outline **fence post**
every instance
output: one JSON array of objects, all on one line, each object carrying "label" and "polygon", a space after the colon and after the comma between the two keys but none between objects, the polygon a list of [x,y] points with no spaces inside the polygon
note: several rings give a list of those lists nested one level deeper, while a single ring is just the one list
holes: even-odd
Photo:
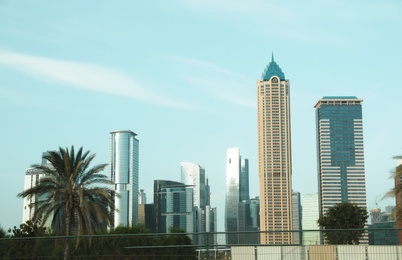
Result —
[{"label": "fence post", "polygon": [[209,260],[210,259],[209,254],[209,232],[204,233],[206,234],[206,250],[207,258],[205,259]]}]

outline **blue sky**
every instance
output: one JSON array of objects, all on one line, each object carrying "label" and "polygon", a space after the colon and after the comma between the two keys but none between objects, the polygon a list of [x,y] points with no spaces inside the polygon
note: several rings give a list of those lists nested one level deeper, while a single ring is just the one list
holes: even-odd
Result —
[{"label": "blue sky", "polygon": [[25,170],[33,163],[40,163],[43,151],[74,145],[97,154],[96,163],[108,162],[110,131],[128,129],[137,133],[140,141],[140,188],[144,188],[151,203],[154,179],[180,180],[180,161],[187,161],[203,165],[210,180],[213,206],[218,208],[218,229],[223,230],[226,149],[239,146],[242,155],[250,160],[250,196],[258,196],[257,155],[256,82],[271,59],[271,52],[291,83],[293,189],[303,194],[317,192],[316,150],[314,105],[322,96],[339,95],[356,96],[363,99],[364,134],[368,207],[374,207],[377,201],[381,208],[394,204],[392,200],[377,200],[392,187],[390,172],[397,163],[391,157],[402,154],[401,128],[402,62],[402,2],[398,0],[373,1],[369,0],[341,1],[295,0],[279,1],[259,0],[237,1],[222,0],[116,1],[22,1],[0,0],[0,122],[1,204],[0,225],[7,229],[22,222],[22,199],[17,199],[16,194],[22,191]]}]

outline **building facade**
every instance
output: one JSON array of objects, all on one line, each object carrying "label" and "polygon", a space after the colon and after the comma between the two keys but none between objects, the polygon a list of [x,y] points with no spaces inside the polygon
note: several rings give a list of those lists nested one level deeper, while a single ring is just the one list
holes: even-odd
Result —
[{"label": "building facade", "polygon": [[[37,169],[33,168],[28,168],[25,173],[24,180],[24,190],[27,190],[34,187],[39,184],[41,178],[45,176],[45,174],[41,171]],[[33,217],[35,210],[34,204],[40,199],[35,196],[28,197],[28,196],[23,199],[23,216],[22,223],[25,223],[33,218]],[[41,165],[46,165],[49,163],[44,159],[42,159],[42,161]],[[43,153],[44,156],[47,153]]]},{"label": "building facade", "polygon": [[[292,224],[294,232],[293,233],[292,240],[292,244],[300,245],[302,242],[302,216],[301,197],[299,192],[292,191]],[[295,231],[300,231],[298,232]]]},{"label": "building facade", "polygon": [[362,100],[355,97],[324,97],[315,104],[316,114],[317,142],[318,162],[318,175],[319,205],[320,215],[325,213],[336,204],[343,202],[352,202],[366,209],[366,193],[365,176],[363,135]]},{"label": "building facade", "polygon": [[156,232],[155,223],[155,211],[154,204],[139,204],[138,207],[138,224],[141,224],[151,232],[154,233]]},{"label": "building facade", "polygon": [[110,147],[110,172],[111,180],[114,184],[114,191],[116,195],[114,198],[115,208],[119,211],[113,212],[114,227],[123,226],[131,226],[138,223],[138,201],[139,161],[139,142],[135,133],[129,130],[120,130],[111,132]]},{"label": "building facade", "polygon": [[[180,182],[165,180],[154,180],[154,197],[155,219],[155,223],[156,233],[169,233],[171,228],[178,228],[183,230],[187,233],[194,233],[195,229],[194,204],[194,198],[193,187]],[[194,236],[190,236],[194,241]]]},{"label": "building facade", "polygon": [[317,222],[319,218],[318,201],[318,193],[314,193],[310,194],[302,194],[302,227],[303,231],[302,238],[302,245],[316,245],[320,244],[320,232],[318,231],[320,228]]},{"label": "building facade", "polygon": [[189,162],[181,162],[181,182],[193,188],[194,194],[194,211],[195,223],[194,232],[200,234],[194,237],[193,243],[200,245],[204,245],[206,242],[213,244],[215,240],[211,237],[209,237],[207,242],[205,236],[203,233],[208,232],[216,232],[216,222],[212,222],[216,220],[215,214],[216,208],[212,208],[210,204],[210,188],[208,182],[208,178],[206,177],[205,170],[203,167],[197,164]]},{"label": "building facade", "polygon": [[[260,194],[260,216],[261,244],[288,244],[292,243],[292,233],[283,231],[293,230],[292,221],[292,184],[291,141],[290,108],[290,83],[272,56],[272,59],[262,75],[262,79],[257,82],[258,124],[258,170]],[[264,232],[266,231],[279,231],[277,232]]]},{"label": "building facade", "polygon": [[[316,117],[318,165],[318,183],[319,211],[320,215],[327,213],[330,208],[339,203],[346,202],[351,202],[356,204],[360,207],[367,209],[366,200],[365,168],[364,163],[363,127],[362,108],[362,100],[352,96],[329,96],[321,98],[315,105],[316,113]],[[367,242],[367,235],[359,242],[363,243]]]},{"label": "building facade", "polygon": [[205,169],[199,165],[194,163],[188,162],[181,162],[181,182],[187,185],[193,186],[194,192],[194,206],[205,209],[206,204],[207,200],[206,187],[206,180]]},{"label": "building facade", "polygon": [[[226,183],[225,206],[225,223],[226,239],[227,244],[233,245],[238,244],[244,244],[251,243],[251,236],[247,240],[245,233],[242,234],[237,232],[251,231],[255,231],[259,228],[253,227],[252,212],[250,206],[252,207],[249,196],[249,164],[248,159],[242,158],[240,154],[240,149],[236,147],[227,149],[226,170]],[[252,241],[259,241],[257,240],[253,238]]]}]

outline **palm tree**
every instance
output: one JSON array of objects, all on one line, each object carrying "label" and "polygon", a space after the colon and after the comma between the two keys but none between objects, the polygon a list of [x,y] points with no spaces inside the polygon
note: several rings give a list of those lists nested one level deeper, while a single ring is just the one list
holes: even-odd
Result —
[{"label": "palm tree", "polygon": [[[36,201],[31,206],[35,208],[33,222],[41,218],[43,226],[46,223],[51,223],[53,230],[68,237],[74,233],[78,235],[83,234],[92,234],[104,224],[109,224],[112,222],[111,213],[115,210],[113,205],[110,186],[111,182],[106,175],[100,173],[108,164],[102,164],[89,168],[89,166],[96,154],[89,155],[89,151],[83,153],[82,146],[76,154],[72,145],[70,152],[68,148],[64,149],[60,147],[58,151],[49,151],[42,156],[51,164],[45,165],[32,165],[33,168],[39,170],[45,174],[37,185],[18,194],[17,197],[35,197]],[[65,260],[70,258],[70,239],[67,237],[65,246],[64,256]]]},{"label": "palm tree", "polygon": [[[384,198],[389,197],[395,197],[396,201],[396,206],[394,210],[394,213],[396,217],[396,227],[398,228],[402,228],[402,164],[400,164],[395,168],[396,169],[392,172],[392,176],[391,176],[394,180],[394,188],[391,189],[384,197]],[[398,230],[398,244],[401,245],[402,243],[402,232]],[[402,156],[395,156],[394,159],[397,159],[399,163],[399,160],[402,160]]]}]

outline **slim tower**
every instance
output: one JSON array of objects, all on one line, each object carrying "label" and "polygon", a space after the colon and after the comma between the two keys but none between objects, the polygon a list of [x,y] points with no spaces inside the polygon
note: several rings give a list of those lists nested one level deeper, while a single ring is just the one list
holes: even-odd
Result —
[{"label": "slim tower", "polygon": [[[226,186],[225,209],[225,232],[238,232],[238,220],[239,216],[238,211],[239,195],[239,184],[240,162],[240,155],[239,148],[231,148],[227,150],[226,171]],[[226,240],[227,244],[238,244],[238,234],[227,234]]]},{"label": "slim tower", "polygon": [[139,142],[135,133],[129,130],[120,130],[111,132],[110,153],[110,168],[111,180],[114,184],[115,193],[121,195],[114,197],[115,208],[119,210],[114,213],[114,227],[120,226],[130,226],[138,223],[138,193],[139,165]]},{"label": "slim tower", "polygon": [[317,144],[318,162],[318,182],[319,210],[320,215],[325,213],[336,204],[349,201],[356,204],[361,207],[366,208],[366,195],[363,138],[362,100],[352,96],[336,97],[324,97],[315,104],[316,114]]},{"label": "slim tower", "polygon": [[[262,79],[257,81],[258,124],[258,168],[260,195],[260,216],[261,244],[288,244],[292,243],[292,233],[283,231],[292,230],[292,193],[291,178],[292,174],[291,161],[291,138],[290,115],[290,84],[281,69],[275,61],[272,54],[272,60],[266,68],[262,75]],[[278,231],[267,233],[264,231]]]},{"label": "slim tower", "polygon": [[[206,213],[207,194],[207,190],[209,189],[207,186],[207,180],[205,174],[205,169],[199,165],[194,163],[188,162],[181,162],[181,182],[193,188],[194,198],[194,207],[195,221],[194,232],[199,233],[205,233],[206,229]],[[194,236],[194,244],[203,244],[205,236],[201,235],[196,235],[198,236]]]},{"label": "slim tower", "polygon": [[[249,185],[248,176],[249,172],[248,163],[248,159],[242,159],[240,155],[240,148],[230,148],[227,150],[226,171],[226,187],[225,210],[225,228],[226,232],[234,232],[245,231],[246,225],[250,223],[249,200]],[[227,243],[232,245],[241,243],[239,234],[232,233],[227,235],[226,239]]]}]

